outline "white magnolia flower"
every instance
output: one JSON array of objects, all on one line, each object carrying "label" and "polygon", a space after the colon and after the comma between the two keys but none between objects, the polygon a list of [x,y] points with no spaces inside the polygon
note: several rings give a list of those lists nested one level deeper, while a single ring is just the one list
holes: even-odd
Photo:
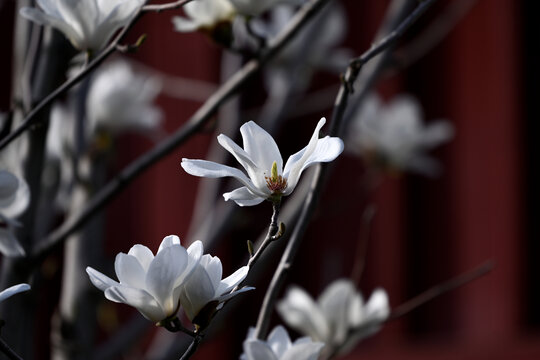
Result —
[{"label": "white magnolia flower", "polygon": [[[244,288],[231,293],[230,292],[235,286],[245,279],[249,270],[249,266],[243,266],[227,278],[222,279],[222,266],[220,258],[205,254],[200,260],[193,273],[184,285],[180,295],[180,300],[183,309],[186,315],[192,322],[202,326],[211,318],[215,309],[220,309],[225,301],[242,292],[253,289],[252,287]],[[202,314],[203,318],[197,319],[200,312],[209,302],[214,302],[212,308],[208,309],[209,313]]]},{"label": "white magnolia flower", "polygon": [[24,256],[25,253],[23,248],[18,242],[15,236],[15,228],[19,225],[14,219],[25,211],[29,204],[30,200],[30,193],[29,188],[26,182],[23,178],[17,176],[9,170],[0,169],[0,252],[7,256]]},{"label": "white magnolia flower", "polygon": [[289,288],[284,298],[277,305],[277,310],[287,325],[305,335],[310,336],[313,340],[323,342],[333,350],[346,351],[359,340],[370,335],[379,330],[380,326],[388,317],[390,311],[386,292],[382,289],[376,289],[372,294],[369,300],[365,304],[362,296],[356,289],[351,280],[341,279],[330,284],[315,302],[302,288],[294,286]]},{"label": "white magnolia flower", "polygon": [[235,10],[229,0],[197,0],[184,5],[183,9],[187,17],[174,16],[172,20],[176,31],[183,32],[190,32],[198,30],[211,30],[220,23],[232,21],[235,15]]},{"label": "white magnolia flower", "polygon": [[94,80],[89,91],[86,104],[88,127],[88,132],[92,134],[99,129],[115,133],[124,130],[130,129],[143,131],[154,130],[159,126],[162,118],[162,112],[152,104],[160,91],[161,85],[155,78],[135,74],[127,63],[118,61],[103,67]]},{"label": "white magnolia flower", "polygon": [[298,5],[302,4],[305,0],[229,0],[236,9],[238,13],[243,15],[250,16],[258,16],[275,6],[281,4],[289,4]]},{"label": "white magnolia flower", "polygon": [[98,51],[105,46],[114,33],[129,22],[143,4],[145,0],[37,0],[38,8],[25,7],[20,10],[21,15],[39,24],[52,26],[62,32],[78,50]]},{"label": "white magnolia flower", "polygon": [[283,195],[289,195],[295,188],[303,171],[310,166],[320,162],[328,162],[333,160],[343,151],[343,143],[341,139],[327,136],[319,140],[319,132],[326,121],[323,117],[318,123],[312,136],[307,146],[289,158],[284,168],[281,154],[273,138],[264,130],[252,121],[248,122],[241,126],[240,130],[243,139],[244,149],[240,147],[228,137],[222,134],[217,137],[219,144],[232,154],[244,168],[248,175],[235,168],[209,161],[199,160],[183,159],[181,164],[185,171],[192,175],[204,177],[233,177],[240,181],[244,186],[228,193],[223,194],[225,200],[233,200],[240,206],[254,206],[265,200],[279,201]]},{"label": "white magnolia flower", "polygon": [[92,283],[105,293],[106,298],[115,302],[128,304],[138,309],[144,317],[154,322],[161,321],[176,314],[180,305],[179,300],[182,286],[189,277],[197,265],[202,255],[203,247],[200,241],[194,242],[187,250],[180,245],[180,239],[173,234],[164,238],[155,257],[151,251],[145,246],[137,244],[131,248],[128,254],[120,253],[115,258],[115,270],[119,283],[90,267],[86,269]]},{"label": "white magnolia flower", "polygon": [[395,98],[387,104],[383,104],[377,95],[373,94],[367,98],[360,108],[353,116],[347,140],[347,150],[362,156],[368,161],[382,167],[399,170],[410,170],[430,175],[436,175],[440,169],[436,162],[423,153],[450,139],[453,135],[453,127],[449,122],[441,120],[425,125],[422,122],[421,107],[413,97],[403,95]]},{"label": "white magnolia flower", "polygon": [[319,342],[314,342],[308,337],[299,338],[293,344],[286,330],[281,326],[277,326],[272,331],[268,337],[267,341],[259,340],[254,337],[254,329],[250,328],[248,336],[243,345],[244,352],[240,358],[242,360],[316,360],[324,344]]},{"label": "white magnolia flower", "polygon": [[21,283],[10,287],[0,292],[0,302],[1,302],[14,295],[18,293],[30,290],[31,286],[25,283]]}]

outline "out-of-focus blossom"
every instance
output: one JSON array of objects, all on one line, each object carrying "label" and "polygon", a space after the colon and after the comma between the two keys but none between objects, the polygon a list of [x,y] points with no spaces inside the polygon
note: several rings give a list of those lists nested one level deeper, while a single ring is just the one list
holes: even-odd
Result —
[{"label": "out-of-focus blossom", "polygon": [[174,16],[172,20],[176,31],[183,32],[190,32],[199,30],[208,31],[212,31],[212,29],[221,23],[232,21],[235,15],[235,10],[229,0],[197,0],[184,5],[183,9],[187,17]]},{"label": "out-of-focus blossom", "polygon": [[317,359],[324,344],[320,342],[314,342],[308,337],[299,338],[293,344],[286,330],[281,326],[277,326],[272,331],[268,337],[267,341],[259,340],[254,337],[254,329],[250,328],[248,336],[243,345],[244,352],[240,358],[242,360],[315,360]]},{"label": "out-of-focus blossom", "polygon": [[10,287],[0,292],[0,302],[1,302],[18,293],[30,290],[31,286],[25,283],[21,283]]},{"label": "out-of-focus blossom", "polygon": [[235,168],[209,161],[199,160],[183,159],[181,164],[185,171],[194,176],[217,178],[218,177],[233,177],[240,181],[244,186],[228,193],[223,194],[225,200],[234,200],[239,206],[254,206],[265,200],[276,202],[280,200],[283,195],[289,195],[295,188],[303,171],[310,166],[322,162],[328,162],[333,160],[343,151],[343,143],[341,139],[327,136],[319,140],[319,132],[326,121],[323,117],[318,123],[312,136],[307,146],[289,158],[284,168],[281,154],[272,136],[252,121],[248,122],[241,126],[240,130],[243,139],[244,149],[240,147],[224,134],[218,136],[218,143],[232,154],[245,169],[247,174]]},{"label": "out-of-focus blossom", "polygon": [[128,254],[119,253],[115,260],[115,270],[119,283],[90,267],[86,269],[92,283],[105,293],[106,298],[115,302],[128,304],[136,308],[146,318],[157,323],[177,314],[180,304],[180,293],[183,286],[199,262],[202,255],[203,248],[201,241],[195,241],[187,250],[180,244],[180,240],[177,236],[171,235],[164,238],[155,257],[146,246],[137,244],[131,248]]},{"label": "out-of-focus blossom", "polygon": [[236,9],[238,13],[247,16],[258,16],[275,6],[282,4],[290,4],[297,5],[302,4],[305,0],[229,0]]},{"label": "out-of-focus blossom", "polygon": [[287,325],[304,335],[310,336],[313,340],[324,342],[333,351],[343,352],[349,349],[358,341],[378,331],[381,325],[387,318],[390,312],[386,291],[377,288],[366,303],[351,281],[346,279],[339,279],[329,285],[316,301],[301,288],[294,286],[289,288],[284,298],[277,305],[277,310]]},{"label": "out-of-focus blossom", "polygon": [[[350,50],[336,47],[344,40],[347,27],[347,23],[343,8],[337,4],[326,8],[312,20],[276,57],[265,69],[265,81],[269,90],[278,94],[283,91],[284,86],[292,86],[298,90],[304,90],[309,84],[312,75],[315,70],[324,70],[339,72],[345,69],[353,55]],[[293,17],[295,12],[293,6],[284,6],[275,7],[271,12],[268,20],[260,18],[254,19],[251,24],[255,32],[265,38],[273,38],[283,30]]]},{"label": "out-of-focus blossom", "polygon": [[[252,287],[243,288],[231,293],[230,293],[233,288],[246,278],[249,270],[249,266],[243,266],[225,279],[222,279],[222,265],[220,259],[207,254],[203,255],[191,276],[184,285],[180,295],[180,300],[183,309],[187,317],[195,324],[202,326],[206,325],[213,315],[215,310],[219,309],[223,306],[223,302],[233,297],[242,292],[253,289]],[[203,313],[199,316],[200,312],[204,309]],[[211,308],[205,308],[208,304]]]},{"label": "out-of-focus blossom", "polygon": [[[0,252],[6,256],[24,256],[24,250],[15,237],[15,229],[18,224],[14,219],[24,212],[28,206],[30,201],[30,192],[26,181],[22,178],[17,176],[11,171],[0,168]],[[2,163],[0,166],[4,166]]]},{"label": "out-of-focus blossom", "polygon": [[154,78],[135,74],[126,62],[114,62],[102,68],[93,81],[87,97],[86,108],[88,127],[88,132],[92,134],[99,130],[103,130],[114,133],[127,130],[137,130],[145,132],[156,129],[160,124],[162,117],[162,112],[153,103],[161,88],[159,81]]},{"label": "out-of-focus blossom", "polygon": [[39,8],[23,7],[20,12],[22,16],[39,24],[54,27],[63,33],[77,49],[87,51],[98,51],[105,46],[113,34],[128,23],[144,3],[144,0],[36,0]]},{"label": "out-of-focus blossom", "polygon": [[413,97],[404,95],[396,97],[387,104],[383,104],[377,95],[371,94],[352,117],[346,141],[347,145],[347,151],[360,155],[370,164],[384,169],[399,170],[409,170],[435,176],[440,170],[438,163],[426,155],[426,151],[448,141],[453,135],[453,127],[449,122],[441,120],[425,125],[422,122],[421,107]]}]

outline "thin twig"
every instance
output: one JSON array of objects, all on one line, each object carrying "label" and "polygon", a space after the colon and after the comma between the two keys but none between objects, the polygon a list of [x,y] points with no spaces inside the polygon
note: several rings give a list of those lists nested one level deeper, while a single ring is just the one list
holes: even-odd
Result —
[{"label": "thin twig", "polygon": [[255,253],[248,261],[248,266],[251,268],[255,264],[266,248],[271,242],[277,240],[276,235],[277,237],[279,229],[277,221],[280,209],[280,203],[272,203],[273,208],[273,212],[267,234],[265,239],[259,248]]},{"label": "thin twig", "polygon": [[186,360],[190,358],[196,351],[197,350],[199,345],[202,340],[204,335],[202,334],[197,334],[193,339],[193,340],[186,351],[181,357],[180,360]]},{"label": "thin twig", "polygon": [[[255,331],[255,337],[262,340],[267,334],[270,321],[270,316],[279,292],[284,284],[287,273],[300,246],[301,240],[318,202],[318,196],[322,188],[327,174],[328,164],[319,164],[316,169],[316,173],[297,225],[294,230],[276,270],[266,293],[259,315]],[[367,62],[393,45],[402,35],[436,0],[425,0],[388,35],[373,45],[369,50],[359,57],[351,61],[336,99],[331,123],[330,136],[338,133],[346,110],[348,97],[353,90],[352,86],[360,71]]]},{"label": "thin twig", "polygon": [[[120,43],[125,37],[127,33],[140,18],[144,14],[149,11],[142,6],[127,25],[122,30],[112,42],[92,61],[82,71],[72,78],[69,79],[39,102],[26,116],[20,126],[0,141],[0,151],[19,136],[37,121],[36,115],[49,105],[56,99],[62,95],[88,75],[115,51]],[[179,7],[193,0],[182,0],[175,3],[175,6]]]},{"label": "thin twig", "polygon": [[1,337],[0,340],[0,352],[4,353],[9,359],[16,360],[23,360],[23,358],[18,355]]},{"label": "thin twig", "polygon": [[495,266],[494,261],[489,260],[469,271],[440,284],[434,286],[393,309],[387,321],[394,320],[407,314],[428,302],[446,293],[462,286],[489,273]]},{"label": "thin twig", "polygon": [[137,159],[125,168],[96,194],[80,212],[69,219],[33,249],[30,262],[40,261],[62,244],[65,239],[98,212],[119,193],[122,189],[156,162],[171,152],[199,130],[210,120],[215,111],[261,69],[263,65],[272,59],[292,38],[329,0],[312,0],[301,8],[283,31],[275,38],[269,42],[269,46],[260,58],[249,61],[211,96],[188,121],[185,125],[173,134]]},{"label": "thin twig", "polygon": [[177,9],[192,1],[193,0],[179,0],[174,2],[163,4],[150,5],[146,5],[142,7],[142,12],[159,12],[167,10],[172,10]]}]

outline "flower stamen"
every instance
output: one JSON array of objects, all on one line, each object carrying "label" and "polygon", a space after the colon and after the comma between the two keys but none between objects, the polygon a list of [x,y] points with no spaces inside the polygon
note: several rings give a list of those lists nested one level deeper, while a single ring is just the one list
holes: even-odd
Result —
[{"label": "flower stamen", "polygon": [[282,194],[285,189],[287,186],[287,179],[280,175],[278,175],[277,165],[278,164],[274,161],[272,165],[271,172],[271,176],[269,177],[265,176],[265,178],[267,185],[268,189],[274,194]]}]

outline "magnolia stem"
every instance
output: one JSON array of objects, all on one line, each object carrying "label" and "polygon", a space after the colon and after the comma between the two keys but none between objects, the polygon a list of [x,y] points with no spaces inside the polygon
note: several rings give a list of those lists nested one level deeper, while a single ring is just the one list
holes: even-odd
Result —
[{"label": "magnolia stem", "polygon": [[[255,338],[264,339],[267,335],[272,310],[277,299],[278,294],[284,284],[286,276],[300,246],[302,238],[318,202],[318,196],[323,186],[327,174],[328,164],[319,164],[316,169],[316,173],[313,180],[310,191],[305,201],[298,223],[293,232],[272,279],[262,304],[255,331]],[[330,135],[335,135],[339,133],[341,125],[345,112],[349,95],[353,90],[353,84],[365,64],[376,56],[392,46],[429,6],[437,0],[425,0],[388,35],[376,43],[367,51],[359,57],[351,61],[337,96],[333,112]]]},{"label": "magnolia stem", "polygon": [[269,244],[274,241],[280,237],[277,237],[279,229],[277,221],[280,209],[280,202],[272,202],[273,209],[273,213],[271,219],[271,223],[270,223],[266,237],[261,245],[254,255],[249,259],[248,264],[250,268],[255,264]]},{"label": "magnolia stem", "polygon": [[197,350],[199,345],[202,340],[204,335],[202,334],[197,334],[193,339],[193,340],[185,352],[180,359],[181,360],[186,360],[190,358],[196,351]]},{"label": "magnolia stem", "polygon": [[14,360],[23,360],[23,358],[18,355],[1,337],[0,339],[0,352],[4,353],[7,357],[8,358]]}]

